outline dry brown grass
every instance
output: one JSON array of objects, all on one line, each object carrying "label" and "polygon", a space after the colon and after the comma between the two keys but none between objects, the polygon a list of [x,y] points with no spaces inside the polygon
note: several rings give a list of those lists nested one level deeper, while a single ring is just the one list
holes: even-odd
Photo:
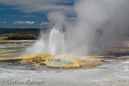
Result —
[{"label": "dry brown grass", "polygon": [[0,37],[0,40],[4,40],[8,38],[9,37]]}]

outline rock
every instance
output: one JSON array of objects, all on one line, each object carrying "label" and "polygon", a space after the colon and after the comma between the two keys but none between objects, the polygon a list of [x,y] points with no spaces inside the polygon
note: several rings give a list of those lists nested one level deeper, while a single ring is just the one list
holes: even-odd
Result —
[{"label": "rock", "polygon": [[40,63],[40,66],[46,66],[46,64],[44,63]]}]

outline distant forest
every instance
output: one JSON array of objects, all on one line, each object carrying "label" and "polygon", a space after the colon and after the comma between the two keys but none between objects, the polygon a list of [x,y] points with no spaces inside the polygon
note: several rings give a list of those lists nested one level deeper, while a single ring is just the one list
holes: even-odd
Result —
[{"label": "distant forest", "polygon": [[39,35],[41,30],[44,31],[48,28],[39,29],[41,28],[0,28],[0,37],[5,37],[4,41],[5,40],[33,40],[37,39],[38,35]]},{"label": "distant forest", "polygon": [[[40,33],[41,29],[39,28],[0,28],[0,34],[11,33],[27,33],[32,34],[30,33],[37,35]],[[44,31],[48,28],[43,28],[42,31]]]}]

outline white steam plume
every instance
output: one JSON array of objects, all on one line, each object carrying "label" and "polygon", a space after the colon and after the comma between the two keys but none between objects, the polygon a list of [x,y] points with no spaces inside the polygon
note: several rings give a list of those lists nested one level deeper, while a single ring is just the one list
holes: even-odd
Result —
[{"label": "white steam plume", "polygon": [[75,34],[75,38],[79,39],[81,40],[77,40],[80,45],[88,44],[87,45],[88,49],[88,53],[91,53],[89,52],[94,51],[100,53],[106,49],[114,39],[116,42],[121,36],[127,30],[129,26],[128,23],[129,25],[129,0],[78,0],[75,5],[75,10],[77,14],[77,22],[74,28],[76,29],[73,31]]},{"label": "white steam plume", "polygon": [[60,31],[64,32],[62,31],[65,29],[64,33],[65,37],[65,53],[69,54],[80,55],[87,55],[94,52],[99,54],[105,52],[107,47],[113,42],[115,42],[121,39],[125,34],[125,33],[129,27],[129,0],[76,0],[74,7],[74,11],[76,14],[76,18],[74,22],[72,23],[67,21],[67,15],[66,15],[61,11],[55,12],[51,12],[48,14],[48,18],[53,26]]}]

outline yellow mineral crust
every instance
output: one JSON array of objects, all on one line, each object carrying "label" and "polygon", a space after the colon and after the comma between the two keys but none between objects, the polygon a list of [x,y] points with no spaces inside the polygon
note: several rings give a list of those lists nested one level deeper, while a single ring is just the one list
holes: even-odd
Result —
[{"label": "yellow mineral crust", "polygon": [[89,68],[93,68],[102,64],[101,60],[96,58],[91,58],[86,60],[83,58],[79,58],[75,57],[65,56],[62,57],[58,56],[61,58],[55,59],[53,55],[49,54],[34,53],[30,55],[24,55],[23,57],[23,55],[18,58],[10,59],[4,59],[4,61],[6,61],[13,60],[15,63],[15,59],[17,62],[17,60],[21,60],[18,62],[22,63],[27,64],[29,63],[27,62],[35,64],[38,62],[39,63],[45,63],[47,67],[48,66],[52,67],[65,68],[74,68],[83,67],[87,66]]},{"label": "yellow mineral crust", "polygon": [[38,53],[34,53],[28,56],[24,56],[26,57],[21,60],[25,62],[28,61],[34,61],[41,62],[54,61],[59,61],[59,59],[57,59],[53,58],[53,55],[49,54],[42,54]]}]

